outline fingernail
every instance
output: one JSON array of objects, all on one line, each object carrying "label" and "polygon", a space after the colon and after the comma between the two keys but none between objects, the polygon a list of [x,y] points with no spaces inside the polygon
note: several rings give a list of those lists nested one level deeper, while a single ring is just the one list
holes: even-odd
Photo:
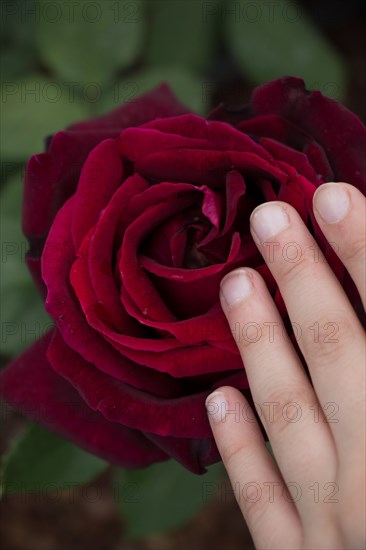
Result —
[{"label": "fingernail", "polygon": [[275,236],[289,225],[289,219],[283,207],[277,204],[269,203],[261,206],[252,213],[251,218],[251,225],[260,242],[263,242],[270,238]]},{"label": "fingernail", "polygon": [[332,182],[322,185],[316,192],[314,196],[314,205],[321,218],[327,223],[332,224],[341,221],[347,214],[350,208],[350,202],[348,193],[343,187],[337,183]]},{"label": "fingernail", "polygon": [[221,282],[221,293],[225,300],[226,304],[230,307],[235,304],[247,298],[251,294],[253,286],[249,276],[245,269],[238,269],[226,276]]},{"label": "fingernail", "polygon": [[227,406],[227,402],[224,395],[221,391],[215,391],[207,397],[205,405],[206,405],[207,412],[210,419],[217,423],[224,420],[226,415]]}]

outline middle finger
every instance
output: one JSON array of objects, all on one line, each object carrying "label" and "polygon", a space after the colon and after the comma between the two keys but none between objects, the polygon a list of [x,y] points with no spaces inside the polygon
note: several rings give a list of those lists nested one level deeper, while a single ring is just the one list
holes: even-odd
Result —
[{"label": "middle finger", "polygon": [[[348,373],[353,365],[362,363],[363,348],[363,329],[339,282],[295,209],[286,203],[272,202],[257,207],[251,215],[251,229],[253,237],[279,287],[292,323],[297,323],[297,338],[299,346],[307,362],[316,392],[331,428],[337,440],[343,425],[347,426],[352,419],[347,417],[347,395],[358,395],[357,380]],[[338,419],[338,411],[342,411],[342,424]]]}]

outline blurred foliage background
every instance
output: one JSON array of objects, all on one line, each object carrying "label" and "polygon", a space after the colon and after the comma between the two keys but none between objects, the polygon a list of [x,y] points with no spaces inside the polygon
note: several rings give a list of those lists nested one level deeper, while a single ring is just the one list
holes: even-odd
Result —
[{"label": "blurred foliage background", "polygon": [[[27,157],[44,149],[44,138],[76,121],[99,115],[130,101],[164,81],[169,83],[175,93],[193,112],[204,115],[221,100],[235,107],[247,101],[254,86],[283,75],[302,76],[309,89],[319,89],[323,93],[344,103],[365,121],[366,117],[365,95],[366,89],[365,1],[359,0],[288,1],[244,0],[74,0],[1,0],[1,195],[1,309],[1,363],[5,364],[45,332],[50,323],[24,263],[27,245],[21,231],[21,209],[22,181]],[[203,505],[202,483],[175,464],[170,463],[137,473],[116,472],[118,483],[136,483],[146,491],[140,501],[122,509],[128,535],[137,537],[174,528],[196,514]],[[37,427],[31,425],[15,442],[5,460],[4,478],[10,489],[13,479],[21,480],[29,491],[36,490],[45,479],[61,484],[66,478],[86,483],[106,470],[106,464]],[[20,420],[9,412],[4,446],[19,430]],[[210,483],[217,483],[223,473],[216,465],[205,477]],[[71,539],[63,546],[57,545],[61,536],[44,548],[72,548]],[[85,535],[78,547],[88,540]],[[239,529],[240,538],[247,534]],[[13,540],[9,547],[18,548]],[[34,546],[18,546],[33,550]],[[108,544],[102,548],[115,548]]]}]

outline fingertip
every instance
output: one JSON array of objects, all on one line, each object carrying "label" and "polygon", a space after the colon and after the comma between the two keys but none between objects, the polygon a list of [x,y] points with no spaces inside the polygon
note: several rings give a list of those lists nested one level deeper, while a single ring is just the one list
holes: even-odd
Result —
[{"label": "fingertip", "polygon": [[314,214],[324,235],[351,276],[359,292],[362,302],[366,304],[365,279],[365,262],[366,250],[365,241],[366,219],[366,197],[359,189],[349,183],[341,182],[329,182],[320,186],[316,191],[313,198],[313,206]]},{"label": "fingertip", "polygon": [[238,423],[243,420],[247,420],[251,422],[255,421],[255,417],[247,400],[239,390],[230,386],[223,386],[214,390],[206,399],[205,405],[210,422],[214,429],[218,423]]},{"label": "fingertip", "polygon": [[329,224],[335,224],[340,222],[349,214],[351,207],[351,203],[350,190],[351,186],[343,182],[328,182],[321,185],[316,191],[313,197],[313,204],[314,214],[319,216],[324,223]]},{"label": "fingertip", "polygon": [[220,300],[225,312],[237,304],[241,302],[250,296],[253,290],[252,275],[248,269],[244,268],[238,268],[226,275],[222,280],[220,284]]},{"label": "fingertip", "polygon": [[209,395],[206,399],[205,405],[210,422],[216,423],[222,421],[224,415],[225,417],[225,412],[227,409],[227,401],[224,393],[221,388],[216,390]]}]

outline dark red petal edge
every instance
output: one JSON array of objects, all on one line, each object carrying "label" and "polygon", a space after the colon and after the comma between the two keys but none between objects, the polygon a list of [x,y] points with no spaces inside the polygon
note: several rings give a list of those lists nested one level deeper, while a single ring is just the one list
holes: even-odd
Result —
[{"label": "dark red petal edge", "polygon": [[15,360],[0,374],[0,394],[8,403],[48,429],[71,441],[88,451],[114,464],[131,468],[145,467],[155,462],[167,459],[167,454],[155,446],[140,432],[107,420],[100,413],[90,409],[77,392],[69,383],[54,372],[46,357],[46,353],[52,336],[51,331]]}]

